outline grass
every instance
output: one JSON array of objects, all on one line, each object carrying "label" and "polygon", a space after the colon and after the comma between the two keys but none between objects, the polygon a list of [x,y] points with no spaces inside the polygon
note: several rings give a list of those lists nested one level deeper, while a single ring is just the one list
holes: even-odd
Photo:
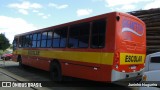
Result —
[{"label": "grass", "polygon": [[0,55],[3,55],[4,54],[3,50],[0,50]]}]

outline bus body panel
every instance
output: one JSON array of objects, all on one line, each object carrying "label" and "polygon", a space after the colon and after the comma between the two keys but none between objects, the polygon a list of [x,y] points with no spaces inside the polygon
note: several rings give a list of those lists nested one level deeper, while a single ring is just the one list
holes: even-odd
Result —
[{"label": "bus body panel", "polygon": [[[129,53],[132,54],[132,53],[137,54],[144,54],[145,49],[142,46],[143,51],[140,50],[134,51],[126,49],[127,48],[122,45],[122,38],[121,31],[117,30],[121,30],[122,26],[121,24],[123,19],[126,17],[120,14],[122,13],[113,12],[113,13],[106,14],[86,19],[80,20],[73,22],[55,26],[43,29],[37,31],[33,31],[28,33],[17,35],[15,37],[19,38],[19,36],[41,32],[41,33],[45,31],[52,30],[56,28],[68,26],[85,22],[91,22],[98,19],[104,19],[108,22],[106,23],[105,42],[105,47],[103,48],[97,48],[99,49],[89,47],[87,48],[67,48],[69,47],[63,48],[18,48],[18,45],[16,50],[14,50],[14,54],[13,59],[15,62],[20,54],[23,61],[22,62],[23,64],[37,68],[48,71],[50,71],[50,63],[54,60],[58,60],[60,63],[61,68],[62,72],[62,75],[86,79],[90,80],[106,82],[107,81],[112,81],[127,78],[121,75],[123,69],[128,68],[128,65],[120,65],[118,62],[119,68],[119,69],[115,68],[116,63],[117,55]],[[144,68],[143,63],[142,64],[138,64],[138,68],[137,71],[141,71],[140,70],[139,68]],[[127,73],[131,75],[133,71],[126,70]],[[117,16],[119,16],[121,21],[117,21]],[[117,77],[121,76],[120,77],[122,76],[122,78],[115,78]],[[134,21],[137,22],[138,19]],[[89,46],[90,44],[90,39],[89,41]],[[123,14],[127,16],[129,15]]]},{"label": "bus body panel", "polygon": [[[116,35],[115,57],[113,68],[113,77],[117,77],[119,76],[119,78],[117,78],[117,80],[120,79],[128,78],[132,77],[136,77],[137,76],[142,75],[144,68],[145,59],[146,53],[146,31],[145,24],[139,19],[135,17],[130,15],[126,15],[122,13],[117,13],[117,17],[118,15],[120,18],[120,19],[116,24]],[[118,75],[115,75],[116,74]]]},{"label": "bus body panel", "polygon": [[[18,54],[22,55],[23,63],[23,64],[37,68],[48,71],[50,70],[50,64],[51,60],[56,59],[60,61],[62,72],[63,75],[68,76],[77,77],[91,80],[100,81],[110,81],[111,75],[109,74],[112,69],[113,57],[114,54],[113,53],[97,52],[89,52],[75,51],[71,51],[55,50],[51,50],[47,51],[44,49],[33,50],[29,49],[25,49],[23,50],[19,50]],[[29,52],[38,51],[39,53],[39,55],[38,56],[34,55],[33,56],[28,54],[28,50]],[[103,62],[100,62],[101,61]]]}]

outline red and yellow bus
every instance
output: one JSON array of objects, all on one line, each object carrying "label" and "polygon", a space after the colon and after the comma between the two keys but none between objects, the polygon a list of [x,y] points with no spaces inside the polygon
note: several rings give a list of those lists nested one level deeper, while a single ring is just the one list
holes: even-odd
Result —
[{"label": "red and yellow bus", "polygon": [[136,77],[142,74],[144,67],[146,52],[146,32],[145,23],[139,19],[133,16],[126,13],[113,12],[105,14],[84,19],[71,22],[46,28],[25,33],[21,34],[15,36],[13,43],[14,52],[13,60],[19,62],[20,66],[26,65],[44,70],[51,72],[51,76],[53,80],[60,81],[62,80],[62,76],[69,76],[73,77],[86,79],[90,80],[106,82],[107,81],[116,81],[134,77]]}]

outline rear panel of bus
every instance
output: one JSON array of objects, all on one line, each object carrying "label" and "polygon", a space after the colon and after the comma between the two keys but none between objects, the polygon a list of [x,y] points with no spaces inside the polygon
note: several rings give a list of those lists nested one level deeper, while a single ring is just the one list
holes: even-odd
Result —
[{"label": "rear panel of bus", "polygon": [[[115,53],[113,66],[112,77],[112,81],[118,80],[121,79],[129,78],[138,76],[142,74],[143,72],[145,59],[146,49],[146,31],[145,24],[139,19],[133,16],[125,14],[119,13],[117,13],[116,29],[115,38],[116,38],[115,45]],[[120,77],[117,77],[118,76]]]}]

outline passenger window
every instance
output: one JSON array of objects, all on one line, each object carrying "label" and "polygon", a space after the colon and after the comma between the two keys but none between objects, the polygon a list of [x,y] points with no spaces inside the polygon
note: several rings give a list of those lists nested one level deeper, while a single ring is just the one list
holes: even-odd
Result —
[{"label": "passenger window", "polygon": [[40,47],[41,45],[41,33],[38,33],[37,36],[37,47]]},{"label": "passenger window", "polygon": [[34,35],[33,33],[32,42],[32,46],[33,48],[38,47],[40,47],[41,43],[40,44],[41,38],[41,33],[35,33]]},{"label": "passenger window", "polygon": [[24,41],[25,45],[25,47],[29,47],[29,45],[30,39],[28,34],[25,39],[25,43]]},{"label": "passenger window", "polygon": [[32,47],[36,47],[37,34],[33,34]]},{"label": "passenger window", "polygon": [[47,40],[47,47],[51,47],[52,45],[52,36],[53,32],[49,31],[48,33]]},{"label": "passenger window", "polygon": [[19,48],[23,47],[23,43],[22,36],[19,37],[19,42],[18,46]]},{"label": "passenger window", "polygon": [[83,24],[79,24],[77,25],[71,26],[69,33],[69,40],[68,47],[71,48],[87,48],[88,46],[89,41],[89,37],[90,23],[81,23]]},{"label": "passenger window", "polygon": [[65,28],[61,29],[62,31],[61,30],[61,35],[60,46],[61,48],[66,47],[67,39],[67,29],[69,28]]},{"label": "passenger window", "polygon": [[15,38],[13,41],[13,51],[16,50],[17,45],[18,41],[18,38]]},{"label": "passenger window", "polygon": [[41,40],[41,33],[38,33],[37,40]]},{"label": "passenger window", "polygon": [[47,42],[46,44],[47,40],[47,32],[43,32],[42,34],[41,47],[46,47],[46,46]]},{"label": "passenger window", "polygon": [[59,48],[60,41],[60,37],[61,31],[59,30],[54,30],[53,43],[53,47],[55,48]]},{"label": "passenger window", "polygon": [[13,42],[13,47],[17,47],[18,38],[15,38]]},{"label": "passenger window", "polygon": [[69,43],[68,44],[69,48],[78,48],[78,44],[79,38],[78,39],[79,35],[79,30],[76,30],[78,29],[74,26],[73,25],[70,29],[69,34]]},{"label": "passenger window", "polygon": [[33,40],[37,40],[37,34],[33,34]]},{"label": "passenger window", "polygon": [[29,42],[28,43],[29,47],[32,47],[32,37],[33,39],[32,35],[33,34],[29,35]]},{"label": "passenger window", "polygon": [[105,38],[106,24],[106,20],[105,19],[103,20],[98,20],[93,22],[92,25],[92,32],[91,43],[91,47],[94,48],[103,48],[105,45]]},{"label": "passenger window", "polygon": [[156,57],[151,57],[151,61],[149,62],[154,63],[160,63],[160,56]]},{"label": "passenger window", "polygon": [[46,47],[46,40],[41,40],[41,47]]},{"label": "passenger window", "polygon": [[43,32],[42,35],[42,39],[44,39],[42,40],[47,39],[47,32]]},{"label": "passenger window", "polygon": [[65,27],[63,28],[56,29],[54,30],[53,43],[53,47],[56,48],[60,48],[58,47],[62,48],[66,47],[67,39],[67,29],[69,28]]},{"label": "passenger window", "polygon": [[89,39],[89,35],[90,25],[91,24],[88,23],[84,24],[80,26],[79,39],[79,47],[82,48],[87,48],[88,47]]}]

